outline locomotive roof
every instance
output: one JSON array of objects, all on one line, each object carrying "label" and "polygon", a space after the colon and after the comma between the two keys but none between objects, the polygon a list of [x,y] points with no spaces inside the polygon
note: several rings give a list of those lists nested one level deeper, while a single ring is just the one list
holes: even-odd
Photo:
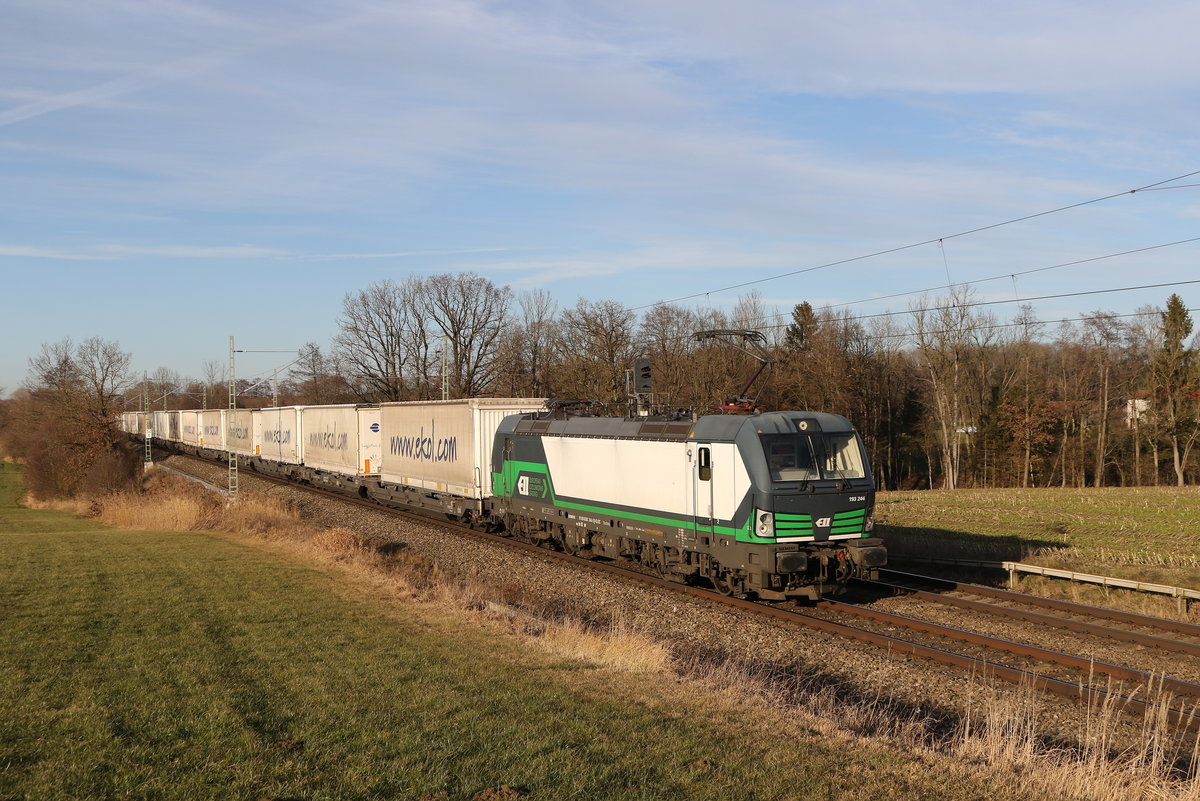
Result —
[{"label": "locomotive roof", "polygon": [[732,442],[743,428],[749,427],[757,433],[795,433],[801,429],[809,433],[824,431],[850,431],[853,427],[846,418],[830,413],[791,411],[766,413],[750,416],[724,415],[703,416],[694,421],[682,421],[574,416],[563,418],[541,418],[532,415],[516,420],[510,418],[501,426],[500,431],[549,436],[583,437],[671,441],[685,441],[691,439],[708,442]]}]

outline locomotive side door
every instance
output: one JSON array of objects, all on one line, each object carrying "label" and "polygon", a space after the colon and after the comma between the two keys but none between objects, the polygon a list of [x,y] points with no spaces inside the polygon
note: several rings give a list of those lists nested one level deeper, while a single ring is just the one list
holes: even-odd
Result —
[{"label": "locomotive side door", "polygon": [[693,495],[693,507],[697,532],[711,533],[713,525],[713,488],[712,449],[708,444],[696,443],[692,473]]}]

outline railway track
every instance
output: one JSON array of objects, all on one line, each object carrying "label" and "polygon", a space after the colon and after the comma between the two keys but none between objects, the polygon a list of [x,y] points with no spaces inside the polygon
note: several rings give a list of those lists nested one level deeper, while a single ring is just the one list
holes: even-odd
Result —
[{"label": "railway track", "polygon": [[[1200,702],[1200,685],[1037,647],[829,599],[807,609],[723,595],[711,589],[682,583],[609,562],[596,561],[416,512],[393,508],[335,491],[255,472],[254,476],[275,484],[296,488],[440,528],[462,536],[521,551],[539,559],[597,571],[618,578],[762,617],[789,626],[814,630],[878,647],[894,654],[909,655],[984,677],[990,677],[1098,707],[1113,701],[1132,714],[1159,714],[1159,704],[1138,698],[1158,690],[1191,700],[1190,704],[1175,703],[1165,713],[1177,725],[1188,727],[1200,722],[1195,711],[1184,708]],[[1042,671],[1006,663],[1012,656],[1050,667]],[[945,641],[966,645],[972,653],[963,653],[943,647]],[[1116,687],[1097,685],[1097,674],[1122,683]],[[866,621],[868,625],[853,625],[838,618]],[[917,636],[895,636],[895,630],[913,632]],[[916,591],[893,584],[892,589]]]},{"label": "railway track", "polygon": [[[885,569],[882,574],[897,577],[891,580],[859,583],[866,586],[883,589],[936,603],[1041,625],[1049,626],[1158,649],[1200,656],[1200,625],[1081,604],[979,585]],[[1120,623],[1121,627],[1097,624],[1094,620]],[[989,600],[975,600],[965,595]],[[1049,610],[1052,614],[1036,610]]]}]

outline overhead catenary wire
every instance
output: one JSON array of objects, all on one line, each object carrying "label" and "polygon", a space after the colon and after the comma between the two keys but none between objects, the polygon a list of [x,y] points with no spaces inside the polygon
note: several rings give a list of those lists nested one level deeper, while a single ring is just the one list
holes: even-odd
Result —
[{"label": "overhead catenary wire", "polygon": [[1200,170],[1190,172],[1135,188],[1026,215],[966,230],[880,250],[791,271],[679,297],[661,300],[629,309],[637,311],[663,304],[671,304],[717,293],[739,289],[789,277],[879,257],[971,235],[1018,223],[1147,191],[1180,188],[1197,185],[1183,185],[1169,188],[1165,185],[1200,174]]},{"label": "overhead catenary wire", "polygon": [[1014,280],[1018,277],[1130,255],[1192,243],[1200,241],[1200,237],[1192,237],[1171,242],[1148,246],[1041,267],[978,279],[901,292],[835,304],[828,304],[825,308],[841,308],[865,303],[923,294],[958,287],[972,286],[999,280],[1010,279]]},{"label": "overhead catenary wire", "polygon": [[[967,309],[976,307],[1017,303],[1133,291],[1198,284],[1200,279],[1093,290],[1019,298],[977,301],[896,311],[888,311],[863,315],[839,317],[835,322],[839,324],[875,319],[958,309]],[[972,330],[985,330],[1025,325],[1027,321],[1008,324],[973,325]],[[882,338],[910,337],[912,333],[907,331],[901,333],[862,337],[862,342]],[[791,321],[758,326],[762,331],[785,329],[791,326]],[[692,341],[692,336],[675,336],[653,340],[659,343]],[[1065,318],[1053,321],[1038,321],[1039,324],[1070,322],[1075,318]],[[1124,315],[1105,315],[1114,318],[1158,313],[1149,312]],[[777,314],[772,317],[777,320],[781,315]]]},{"label": "overhead catenary wire", "polygon": [[[1017,298],[979,301],[896,311],[890,311],[840,318],[845,321],[853,321],[954,309],[965,309],[982,306],[1010,304],[1102,294],[1180,286],[1200,283],[1200,279],[1149,284],[1135,286],[1083,291]],[[763,326],[769,329],[785,328],[791,323]]]},{"label": "overhead catenary wire", "polygon": [[[1136,287],[1098,290],[1093,293],[1069,293],[1059,296],[1030,297],[1021,298],[1015,289],[1017,277],[1074,266],[1181,245],[1200,242],[1200,236],[1096,256],[974,280],[936,286],[834,304],[827,304],[821,308],[836,309],[862,304],[961,287],[967,287],[998,280],[1011,279],[1014,284],[1014,298],[1004,302],[1017,303],[1060,297],[1069,297],[1073,294],[1087,294],[1129,291],[1158,286]],[[757,325],[768,329],[785,327],[790,324],[779,325],[769,322],[780,317],[778,312],[767,316],[745,321],[746,325]],[[899,315],[932,310],[919,308],[895,312],[886,312],[875,315],[847,318],[851,320],[866,319],[871,316]]]},{"label": "overhead catenary wire", "polygon": [[[1049,320],[1023,321],[970,326],[970,331],[976,332],[1025,327],[1033,325],[1041,326],[1058,325],[1077,322],[1074,316]],[[914,332],[906,330],[896,332],[865,334],[855,337],[855,342],[873,342],[892,339],[908,339],[914,337]],[[1102,313],[1103,318],[1113,320],[1161,315],[1161,310],[1156,310],[1120,314],[1112,313]],[[954,329],[928,329],[924,334],[935,335],[954,333]],[[1189,313],[1200,312],[1200,308],[1189,308],[1184,310]],[[685,338],[668,338],[660,341],[683,341]]]},{"label": "overhead catenary wire", "polygon": [[[1039,320],[1032,323],[1025,321],[972,326],[970,331],[985,331],[1024,327],[1032,325],[1058,325],[1077,322],[1076,318],[1069,317],[1050,320]],[[902,332],[872,334],[860,337],[859,341],[869,342],[890,339],[901,339],[913,337],[913,332],[909,331]],[[1115,314],[1106,313],[1102,315],[1105,319],[1113,320],[1158,315],[1163,314],[1160,310]],[[952,329],[931,329],[925,333],[932,335],[952,333]],[[1189,313],[1200,312],[1200,308],[1190,308],[1184,310]]]}]

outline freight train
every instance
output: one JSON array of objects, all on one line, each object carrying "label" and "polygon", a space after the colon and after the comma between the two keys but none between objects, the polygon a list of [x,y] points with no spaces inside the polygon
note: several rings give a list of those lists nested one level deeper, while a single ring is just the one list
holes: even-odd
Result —
[{"label": "freight train", "polygon": [[873,536],[874,483],[861,441],[849,421],[835,414],[793,411],[737,415],[708,415],[689,420],[595,417],[548,409],[544,399],[481,398],[464,400],[276,408],[125,413],[122,430],[168,449],[210,458],[235,459],[240,467],[338,490],[387,505],[424,510],[480,528],[591,558],[635,562],[678,581],[711,585],[722,593],[779,600],[841,592],[850,578],[876,578],[887,557],[882,541]]}]

